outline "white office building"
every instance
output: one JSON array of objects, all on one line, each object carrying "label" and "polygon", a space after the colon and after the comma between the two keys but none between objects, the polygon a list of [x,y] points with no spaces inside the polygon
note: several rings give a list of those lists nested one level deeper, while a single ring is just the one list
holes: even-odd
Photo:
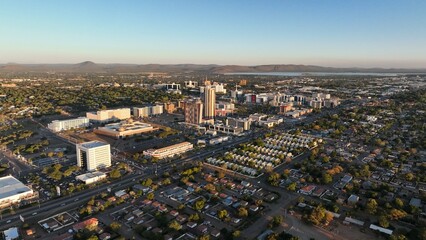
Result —
[{"label": "white office building", "polygon": [[59,120],[55,120],[48,124],[48,127],[51,131],[56,132],[64,131],[72,129],[81,128],[85,128],[89,126],[89,119],[85,117],[80,117],[75,119]]},{"label": "white office building", "polygon": [[137,107],[133,108],[133,116],[138,117],[147,117],[149,116],[163,114],[164,106],[162,105],[153,105],[155,106]]},{"label": "white office building", "polygon": [[86,117],[91,121],[103,123],[108,122],[123,120],[125,120],[131,117],[130,112],[130,108],[121,108],[119,109],[103,110],[95,112],[88,112],[86,113]]},{"label": "white office building", "polygon": [[110,145],[106,143],[98,141],[90,141],[92,142],[87,142],[76,145],[77,162],[77,166],[78,166],[89,171],[92,171],[97,169],[111,166],[111,160]]}]

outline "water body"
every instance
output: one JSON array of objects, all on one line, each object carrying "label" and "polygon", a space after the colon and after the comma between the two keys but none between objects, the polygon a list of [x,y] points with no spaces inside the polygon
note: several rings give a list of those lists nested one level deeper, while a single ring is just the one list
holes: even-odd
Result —
[{"label": "water body", "polygon": [[235,73],[225,73],[225,75],[246,75],[267,76],[279,76],[294,77],[307,76],[305,77],[314,76],[379,76],[392,77],[402,75],[406,75],[409,73],[377,73],[355,72],[237,72]]}]

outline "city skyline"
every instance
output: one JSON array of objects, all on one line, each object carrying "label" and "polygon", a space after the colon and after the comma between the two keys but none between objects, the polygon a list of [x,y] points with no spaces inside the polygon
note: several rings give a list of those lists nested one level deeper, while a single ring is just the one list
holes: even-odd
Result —
[{"label": "city skyline", "polygon": [[4,0],[0,2],[0,16],[2,37],[0,41],[0,63],[7,63],[11,62],[25,64],[54,63],[77,63],[89,60],[97,63],[164,64],[176,64],[191,63],[196,64],[243,65],[296,64],[341,67],[425,68],[426,64],[426,49],[423,44],[426,40],[426,18],[422,11],[426,6],[426,2],[420,1],[324,1],[320,3],[304,1],[270,1],[265,4],[253,1],[213,2],[188,1],[184,4],[171,1],[151,2],[128,1],[124,4],[109,1],[105,2],[97,1],[84,2],[80,1],[70,3],[49,1],[38,2],[22,1],[17,2]]}]

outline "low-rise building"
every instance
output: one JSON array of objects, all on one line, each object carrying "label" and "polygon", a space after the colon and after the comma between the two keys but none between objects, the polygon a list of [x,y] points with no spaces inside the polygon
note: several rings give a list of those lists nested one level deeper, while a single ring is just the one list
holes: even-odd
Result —
[{"label": "low-rise building", "polygon": [[89,119],[85,117],[79,117],[79,118],[63,120],[55,120],[48,124],[48,127],[51,131],[56,132],[64,131],[74,129],[81,128],[85,128],[89,126]]},{"label": "low-rise building", "polygon": [[130,137],[153,131],[158,130],[158,128],[154,128],[151,124],[135,121],[129,119],[126,121],[124,121],[117,123],[108,124],[103,127],[100,127],[94,130],[95,133],[112,137],[117,138],[117,139]]},{"label": "low-rise building", "polygon": [[227,118],[225,124],[227,125],[225,126],[238,127],[243,128],[244,131],[250,130],[251,121],[247,118]]},{"label": "low-rise building", "polygon": [[33,190],[29,187],[25,185],[21,182],[12,176],[6,176],[0,178],[0,209],[3,208],[8,207],[23,200],[26,200],[31,199],[37,196]]},{"label": "low-rise building", "polygon": [[228,134],[238,135],[243,133],[244,129],[241,127],[226,126],[221,124],[216,124],[214,125],[208,125],[208,129],[211,130]]},{"label": "low-rise building", "polygon": [[84,182],[85,184],[89,184],[97,182],[107,178],[105,177],[107,177],[105,173],[101,172],[100,172],[94,171],[96,172],[92,172],[76,176],[76,180]]},{"label": "low-rise building", "polygon": [[164,109],[164,106],[162,105],[152,105],[154,106],[137,107],[133,108],[133,116],[136,117],[145,117],[162,114]]},{"label": "low-rise building", "polygon": [[193,144],[188,142],[184,142],[176,144],[173,145],[158,149],[149,149],[143,152],[144,155],[147,156],[155,158],[162,159],[167,157],[171,157],[175,155],[181,154],[188,151],[193,149]]},{"label": "low-rise building", "polygon": [[103,123],[115,121],[128,119],[131,117],[130,112],[130,108],[121,108],[119,109],[102,110],[95,112],[88,112],[87,111],[86,116],[89,120],[94,122]]}]

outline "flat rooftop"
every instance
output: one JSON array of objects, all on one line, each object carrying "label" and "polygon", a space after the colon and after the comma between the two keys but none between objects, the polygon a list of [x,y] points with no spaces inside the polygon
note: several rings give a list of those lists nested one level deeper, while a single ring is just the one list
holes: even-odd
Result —
[{"label": "flat rooftop", "polygon": [[106,176],[106,174],[102,172],[91,172],[89,173],[88,173],[76,176],[76,178],[82,181],[85,181],[89,179],[99,177]]},{"label": "flat rooftop", "polygon": [[143,129],[152,128],[152,125],[150,124],[137,121],[136,121],[129,123],[126,121],[121,121],[123,122],[109,124],[105,125],[106,126],[101,129],[106,129],[112,131],[120,131],[121,128],[122,130],[123,131],[141,130]]},{"label": "flat rooftop", "polygon": [[13,196],[17,194],[32,191],[32,189],[31,189],[18,180],[12,176],[6,176],[0,178],[0,201],[3,199]]},{"label": "flat rooftop", "polygon": [[98,141],[89,141],[91,142],[87,142],[79,144],[81,146],[85,148],[94,148],[102,146],[108,145],[110,144]]}]

